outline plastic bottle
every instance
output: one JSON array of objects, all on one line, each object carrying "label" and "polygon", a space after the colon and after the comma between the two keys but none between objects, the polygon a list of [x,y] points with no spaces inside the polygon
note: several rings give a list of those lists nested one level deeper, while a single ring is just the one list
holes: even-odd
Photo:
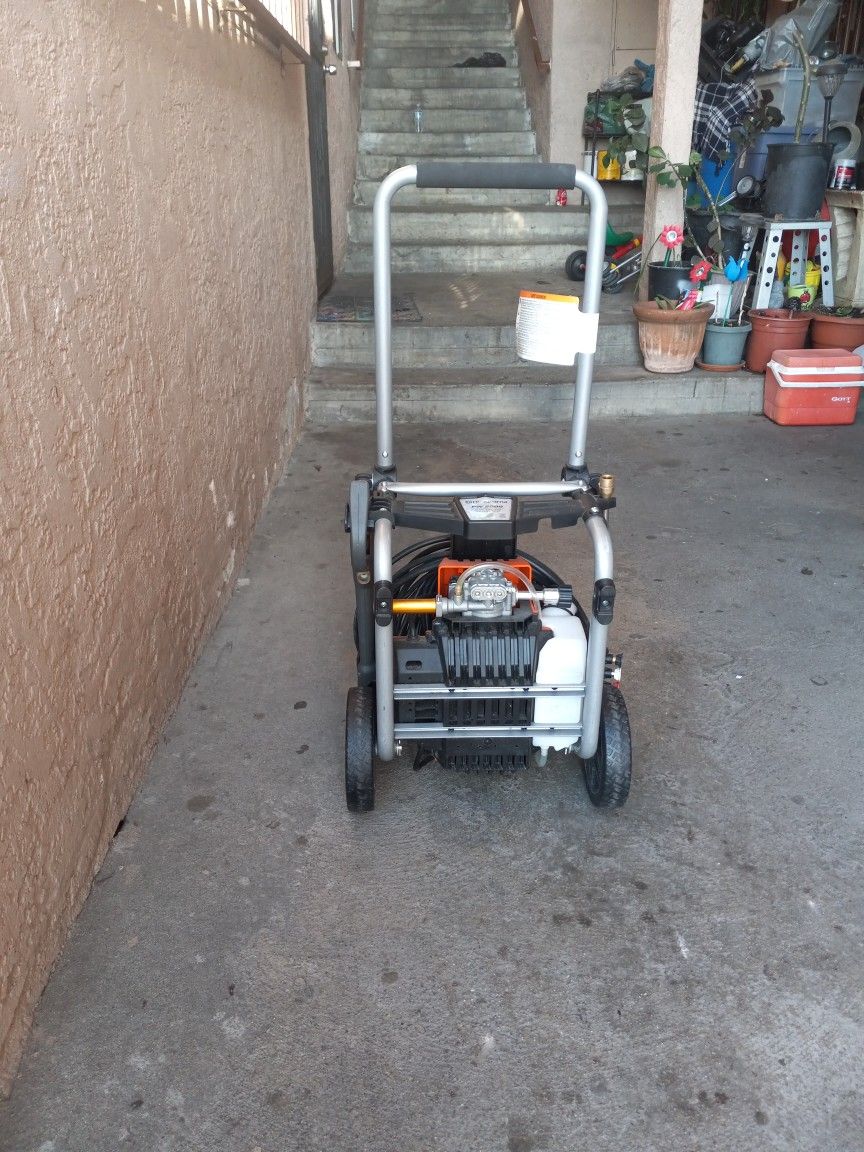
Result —
[{"label": "plastic bottle", "polygon": [[413,116],[414,128],[416,133],[422,133],[423,129],[423,111],[422,107],[419,103],[415,103],[413,111]]},{"label": "plastic bottle", "polygon": [[[554,606],[541,610],[542,626],[552,630],[553,635],[540,650],[535,684],[579,684],[584,682],[587,656],[587,644],[583,628],[578,618],[565,610]],[[535,724],[546,726],[579,724],[582,716],[582,699],[570,696],[540,698],[535,703]],[[543,736],[534,739],[533,743],[543,757],[551,749],[563,750],[575,742],[573,736]]]}]

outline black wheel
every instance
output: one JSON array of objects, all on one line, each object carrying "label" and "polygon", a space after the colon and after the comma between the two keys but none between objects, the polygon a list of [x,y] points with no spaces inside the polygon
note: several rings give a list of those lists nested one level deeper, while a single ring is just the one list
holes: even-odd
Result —
[{"label": "black wheel", "polygon": [[587,254],[586,250],[576,250],[569,255],[565,263],[565,273],[569,279],[580,282],[584,280],[586,268]]},{"label": "black wheel", "polygon": [[595,807],[616,808],[623,806],[629,794],[631,779],[631,740],[629,718],[622,693],[615,685],[606,684],[603,690],[603,699],[597,752],[589,759],[582,762],[586,786],[590,800]]},{"label": "black wheel", "polygon": [[351,687],[347,695],[345,734],[345,777],[346,803],[349,810],[356,813],[371,811],[374,807],[374,691],[369,687]]}]

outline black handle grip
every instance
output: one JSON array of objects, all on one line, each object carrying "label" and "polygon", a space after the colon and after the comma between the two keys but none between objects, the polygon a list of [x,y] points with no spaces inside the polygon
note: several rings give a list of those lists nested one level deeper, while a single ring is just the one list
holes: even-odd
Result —
[{"label": "black handle grip", "polygon": [[417,163],[417,186],[429,188],[552,189],[573,189],[576,185],[576,166],[567,164],[428,161]]}]

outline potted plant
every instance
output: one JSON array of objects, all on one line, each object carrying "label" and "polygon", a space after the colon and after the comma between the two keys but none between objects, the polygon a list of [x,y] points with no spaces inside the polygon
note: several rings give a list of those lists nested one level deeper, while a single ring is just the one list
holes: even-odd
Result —
[{"label": "potted plant", "polygon": [[[711,269],[710,284],[722,290],[713,294],[719,315],[728,303],[728,287],[723,279],[726,267],[733,255],[741,250],[742,232],[741,216],[736,212],[723,212],[702,173],[703,159],[699,152],[692,151],[685,162],[674,162],[660,145],[650,145],[649,135],[644,131],[646,117],[643,107],[630,95],[624,95],[616,102],[615,115],[626,131],[610,140],[608,157],[655,177],[659,185],[670,188],[681,187],[684,226],[677,241],[669,244],[668,225],[646,250],[649,298],[659,295],[673,296],[689,289],[689,270],[694,260],[707,261]],[[782,113],[770,103],[771,94],[763,91],[759,103],[732,133],[730,143],[738,151],[743,150],[767,128],[783,122]],[[669,250],[686,244],[695,255],[691,259],[671,259]],[[656,243],[664,243],[668,249],[662,262],[648,259]],[[729,160],[732,153],[726,152],[718,157],[718,163]]]},{"label": "potted plant", "polygon": [[[714,264],[704,256],[694,264],[671,259],[676,248],[683,242],[684,228],[679,225],[668,225],[661,231],[660,242],[668,248],[665,261],[648,268],[653,301],[634,303],[634,313],[638,320],[640,346],[646,368],[658,372],[684,372],[692,369],[702,348],[700,366],[716,371],[734,371],[741,367],[744,345],[751,326],[742,321],[743,291],[740,296],[741,307],[734,319],[731,314],[734,280],[747,277],[747,260],[731,261],[727,267],[728,277],[720,274]],[[715,290],[711,299],[700,299],[700,289],[713,276],[719,276],[723,283],[710,285]]]},{"label": "potted plant", "polygon": [[[729,259],[723,275],[725,295],[718,298],[714,316],[708,320],[698,367],[717,372],[731,372],[739,370],[742,366],[745,345],[752,328],[750,322],[743,319],[744,300],[748,276],[749,246],[753,242],[749,235],[739,260]],[[691,278],[697,281],[712,275],[712,266],[706,261],[700,261],[692,267]],[[733,301],[738,303],[733,310]]]},{"label": "potted plant", "polygon": [[793,31],[804,71],[802,90],[793,142],[769,144],[765,176],[764,208],[765,216],[790,220],[809,220],[818,217],[824,198],[833,150],[833,144],[818,142],[802,142],[802,133],[812,82],[812,69],[809,54],[799,28],[793,22]]},{"label": "potted plant", "polygon": [[851,307],[828,307],[820,305],[812,310],[812,319],[810,327],[811,342],[814,348],[841,348],[853,352],[864,344],[864,309]]},{"label": "potted plant", "polygon": [[676,299],[691,289],[689,262],[684,262],[676,252],[684,243],[685,231],[683,226],[676,224],[664,225],[656,242],[666,248],[662,261],[648,261],[648,295],[653,299],[659,296],[672,299]]},{"label": "potted plant", "polygon": [[714,311],[714,304],[698,304],[695,291],[691,290],[684,301],[658,296],[655,300],[634,302],[633,308],[638,324],[639,341],[645,367],[650,371],[663,374],[687,372],[692,369],[703,342],[706,326]]},{"label": "potted plant", "polygon": [[[655,177],[660,186],[681,189],[685,225],[665,226],[653,244],[645,247],[650,302],[633,306],[639,323],[640,343],[646,367],[653,371],[678,372],[691,370],[704,341],[702,364],[719,371],[740,369],[750,324],[742,319],[754,228],[743,229],[740,215],[734,214],[725,226],[716,200],[702,175],[702,156],[693,150],[685,162],[674,162],[661,146],[652,145],[644,129],[644,109],[626,96],[621,99],[620,116],[628,132],[610,143],[610,155],[636,153],[630,164]],[[759,106],[743,121],[732,143],[741,148],[767,126],[782,122],[782,114],[770,105],[770,94],[763,93]],[[696,298],[695,288],[701,287],[702,306],[683,305],[681,312],[690,311],[686,321],[673,315],[680,309],[664,305],[663,300]],[[696,254],[688,260],[673,259],[673,253],[687,241]],[[664,261],[651,261],[647,258],[657,242],[667,248]],[[679,341],[677,351],[672,348],[673,334]],[[695,189],[695,195],[688,197],[688,189]],[[695,212],[701,213],[697,223]]]},{"label": "potted plant", "polygon": [[811,312],[793,308],[750,310],[749,316],[752,332],[747,346],[746,367],[749,371],[763,374],[775,351],[779,349],[794,350],[805,346],[811,322]]}]

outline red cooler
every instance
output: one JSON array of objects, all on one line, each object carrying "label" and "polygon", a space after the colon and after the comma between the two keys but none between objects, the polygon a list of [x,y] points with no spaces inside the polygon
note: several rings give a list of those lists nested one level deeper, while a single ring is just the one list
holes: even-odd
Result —
[{"label": "red cooler", "polygon": [[764,413],[771,420],[780,425],[838,425],[851,424],[855,421],[860,389],[864,382],[864,366],[860,357],[843,349],[776,350],[766,369],[764,389]]}]

